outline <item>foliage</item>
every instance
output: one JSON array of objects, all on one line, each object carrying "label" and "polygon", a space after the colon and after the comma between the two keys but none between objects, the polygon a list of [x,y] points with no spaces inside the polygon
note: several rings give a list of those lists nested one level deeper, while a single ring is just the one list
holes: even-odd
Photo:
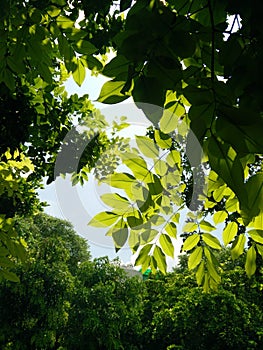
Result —
[{"label": "foliage", "polygon": [[92,262],[87,262],[82,264],[78,272],[74,295],[72,299],[71,309],[67,328],[66,345],[67,349],[124,349],[138,349],[138,344],[141,332],[141,324],[140,320],[143,310],[143,305],[144,287],[141,281],[135,277],[131,278],[127,277],[126,273],[119,265],[118,261],[110,263],[108,258],[99,258]]},{"label": "foliage", "polygon": [[70,298],[74,284],[74,276],[77,271],[79,263],[91,259],[88,251],[86,242],[76,234],[69,223],[41,214],[32,219],[17,218],[16,223],[16,228],[20,236],[28,241],[26,262],[17,266],[15,270],[20,279],[20,283],[14,283],[3,280],[0,286],[1,332],[0,343],[2,349],[50,349],[57,348],[62,344],[64,327],[67,323],[70,309]]},{"label": "foliage", "polygon": [[145,317],[143,321],[145,325],[145,349],[188,349],[260,349],[262,345],[262,300],[261,296],[262,290],[262,274],[256,278],[248,281],[239,260],[233,264],[229,250],[221,252],[218,257],[219,261],[228,264],[225,271],[222,275],[222,282],[218,290],[210,293],[203,293],[201,288],[196,286],[193,273],[187,271],[187,264],[184,263],[172,273],[163,277],[147,279],[146,283],[148,294],[145,303]]}]

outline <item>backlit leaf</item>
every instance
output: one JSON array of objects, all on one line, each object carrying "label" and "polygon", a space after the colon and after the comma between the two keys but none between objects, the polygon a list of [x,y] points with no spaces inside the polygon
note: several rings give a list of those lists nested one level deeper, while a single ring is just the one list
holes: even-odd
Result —
[{"label": "backlit leaf", "polygon": [[235,222],[229,222],[225,228],[224,227],[223,234],[223,241],[225,245],[228,245],[235,237],[238,231],[238,224]]},{"label": "backlit leaf", "polygon": [[201,261],[202,260],[203,248],[199,246],[194,249],[194,250],[190,255],[188,259],[188,268],[191,270],[197,267]]},{"label": "backlit leaf", "polygon": [[231,250],[231,255],[233,260],[237,259],[244,251],[244,247],[245,245],[246,239],[244,234],[239,234],[241,235],[238,235],[232,245]]},{"label": "backlit leaf", "polygon": [[110,226],[116,222],[120,217],[120,216],[111,212],[109,212],[105,211],[107,212],[102,212],[97,214],[89,221],[88,225],[96,227],[106,227]]},{"label": "backlit leaf", "polygon": [[164,234],[162,234],[159,239],[160,245],[164,253],[169,256],[173,258],[174,256],[174,247],[170,237],[168,235]]},{"label": "backlit leaf", "polygon": [[194,234],[188,237],[187,238],[183,244],[182,250],[185,251],[191,250],[192,249],[199,243],[200,239],[200,235],[198,234]]},{"label": "backlit leaf", "polygon": [[216,249],[220,249],[222,248],[220,243],[217,237],[214,236],[209,233],[203,233],[202,236],[203,241],[209,246],[212,248]]},{"label": "backlit leaf", "polygon": [[246,255],[245,270],[249,278],[255,273],[256,269],[256,252],[254,246],[251,246],[248,250]]},{"label": "backlit leaf", "polygon": [[144,156],[155,159],[159,157],[159,151],[153,140],[152,141],[149,137],[143,136],[136,136],[136,142],[139,149]]}]

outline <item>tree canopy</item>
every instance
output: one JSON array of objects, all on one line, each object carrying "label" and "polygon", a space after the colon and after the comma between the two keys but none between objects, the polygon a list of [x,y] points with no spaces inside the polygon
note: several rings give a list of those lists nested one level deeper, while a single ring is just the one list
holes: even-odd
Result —
[{"label": "tree canopy", "polygon": [[[128,173],[114,172],[104,180],[118,190],[115,194],[106,195],[101,199],[111,208],[92,220],[91,225],[108,227],[118,250],[128,241],[133,252],[138,254],[136,264],[166,272],[166,256],[174,256],[173,243],[176,235],[180,211],[189,208],[188,221],[183,229],[184,242],[182,250],[189,253],[189,268],[195,270],[198,283],[208,290],[221,282],[215,251],[221,249],[221,243],[211,232],[223,222],[223,244],[230,245],[233,259],[239,258],[248,243],[245,266],[248,277],[252,276],[257,269],[257,259],[263,255],[262,194],[262,74],[262,45],[263,37],[260,14],[263,6],[260,1],[195,0],[187,1],[183,0],[97,1],[54,0],[46,1],[29,1],[3,0],[2,5],[0,32],[0,62],[1,164],[0,170],[1,182],[2,233],[1,238],[1,274],[13,278],[7,271],[14,261],[13,257],[21,258],[24,244],[13,230],[15,209],[23,206],[25,212],[33,212],[39,207],[34,192],[43,176],[53,182],[55,159],[64,147],[68,147],[68,154],[73,158],[75,148],[83,137],[76,131],[72,144],[63,145],[63,139],[73,126],[75,118],[91,130],[84,135],[90,142],[77,169],[71,169],[66,163],[62,173],[76,173],[75,181],[83,182],[101,154],[111,142],[105,133],[105,119],[94,108],[86,96],[67,96],[63,84],[70,74],[79,86],[83,83],[87,68],[95,74],[101,73],[110,78],[101,89],[98,101],[107,104],[122,102],[131,96],[154,126],[144,137],[137,137],[138,152],[133,149],[119,154],[121,161],[130,169]],[[111,48],[116,56],[109,62],[105,58]],[[155,166],[149,167],[149,159]]]}]

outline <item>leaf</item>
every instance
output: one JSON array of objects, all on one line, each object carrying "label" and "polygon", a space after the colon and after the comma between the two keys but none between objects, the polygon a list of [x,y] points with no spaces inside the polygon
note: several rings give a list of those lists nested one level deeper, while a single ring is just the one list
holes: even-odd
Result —
[{"label": "leaf", "polygon": [[253,240],[258,243],[263,244],[263,230],[251,230],[249,231],[248,232],[248,233]]},{"label": "leaf", "polygon": [[187,238],[183,244],[182,249],[182,251],[187,251],[192,249],[199,243],[200,239],[200,235],[196,233],[188,237]]},{"label": "leaf", "polygon": [[165,226],[165,230],[169,236],[173,238],[177,238],[177,227],[175,223],[171,222],[170,222]]},{"label": "leaf", "polygon": [[244,203],[248,200],[244,190],[244,173],[242,165],[240,160],[237,156],[235,152],[231,147],[226,144],[222,143],[214,137],[210,137],[207,143],[207,150],[211,168],[218,174],[235,193],[241,202]]},{"label": "leaf", "polygon": [[248,250],[246,255],[245,270],[249,278],[255,273],[256,269],[256,252],[254,246],[251,246]]},{"label": "leaf", "polygon": [[190,255],[188,261],[188,266],[189,270],[191,270],[197,267],[202,260],[203,248],[199,246],[194,249],[194,250]]},{"label": "leaf", "polygon": [[157,230],[153,229],[145,229],[141,234],[141,238],[143,242],[144,243],[148,243],[150,242],[157,236],[158,232]]},{"label": "leaf", "polygon": [[1,269],[0,271],[0,275],[1,275],[8,280],[14,282],[20,282],[20,280],[18,276],[13,272],[9,271],[5,269]]},{"label": "leaf", "polygon": [[104,84],[101,89],[100,94],[97,100],[99,102],[107,104],[113,104],[121,102],[129,98],[129,94],[122,94],[121,92],[126,82],[124,81],[112,80],[105,83]]},{"label": "leaf", "polygon": [[152,158],[154,159],[159,157],[159,150],[155,144],[153,140],[152,141],[149,137],[143,136],[136,136],[136,142],[139,149],[142,154],[147,157]]},{"label": "leaf", "polygon": [[200,228],[205,231],[210,232],[216,229],[216,227],[215,227],[211,224],[208,222],[204,220],[202,220],[199,224]]},{"label": "leaf", "polygon": [[168,235],[164,234],[162,234],[159,239],[159,242],[163,252],[167,255],[173,258],[174,256],[174,247],[170,237]]},{"label": "leaf", "polygon": [[115,173],[111,175],[105,180],[103,181],[113,187],[117,188],[124,189],[128,186],[132,186],[133,182],[134,183],[136,179],[133,175],[123,172],[125,173]]},{"label": "leaf", "polygon": [[233,260],[237,259],[242,253],[243,253],[246,240],[245,235],[243,234],[239,234],[241,235],[238,235],[232,245],[231,250],[231,255]]},{"label": "leaf", "polygon": [[219,238],[217,238],[209,233],[203,233],[202,236],[203,241],[209,246],[212,248],[216,249],[220,249],[222,248],[220,243],[218,239]]},{"label": "leaf", "polygon": [[92,54],[96,53],[98,50],[93,44],[86,40],[79,40],[75,45],[74,47],[77,52],[81,54],[91,55]]},{"label": "leaf", "polygon": [[196,280],[198,285],[201,285],[203,281],[204,277],[204,265],[205,267],[204,263],[205,264],[203,260],[202,260],[196,272]]},{"label": "leaf", "polygon": [[160,120],[160,129],[162,132],[167,134],[176,130],[178,122],[178,117],[174,114],[167,110],[164,110],[163,114]]},{"label": "leaf", "polygon": [[113,232],[112,235],[115,247],[118,248],[122,248],[125,244],[128,238],[128,229],[126,225],[122,228],[120,228]]},{"label": "leaf", "polygon": [[145,161],[142,157],[138,156],[137,157],[134,153],[126,152],[126,153],[122,155],[123,163],[131,169],[136,179],[143,180],[147,182],[151,182],[151,177]]},{"label": "leaf", "polygon": [[166,160],[168,164],[171,168],[174,168],[176,166],[179,171],[181,164],[181,157],[180,152],[176,150],[171,150],[173,151],[170,151],[166,158]]},{"label": "leaf", "polygon": [[249,178],[245,185],[245,190],[248,197],[248,201],[241,203],[241,215],[245,222],[245,224],[248,224],[252,219],[252,218],[257,216],[263,208],[263,173],[262,172],[256,174]]},{"label": "leaf", "polygon": [[209,273],[209,274],[213,279],[216,283],[217,284],[219,284],[221,280],[221,278],[217,272],[213,263],[209,260],[207,260],[207,269]]},{"label": "leaf", "polygon": [[219,211],[215,213],[214,212],[213,218],[214,222],[216,225],[225,221],[228,216],[227,212],[225,211]]},{"label": "leaf", "polygon": [[153,256],[155,259],[156,260],[158,269],[164,274],[166,274],[167,267],[165,255],[164,254],[159,246],[156,246],[153,252]]},{"label": "leaf", "polygon": [[74,26],[74,22],[67,17],[63,16],[58,16],[56,19],[57,24],[60,28],[65,29],[72,28]]},{"label": "leaf", "polygon": [[127,199],[128,198],[123,197],[120,195],[116,193],[108,193],[100,196],[101,200],[107,205],[113,208],[113,210],[117,209],[118,213],[124,213],[131,210],[130,203]]},{"label": "leaf", "polygon": [[130,63],[125,57],[121,55],[118,55],[112,59],[109,63],[107,63],[103,70],[103,75],[110,77],[115,78],[128,71],[128,67]]},{"label": "leaf", "polygon": [[166,162],[162,160],[159,159],[154,165],[155,172],[162,177],[166,174],[168,170],[168,166]]},{"label": "leaf", "polygon": [[76,65],[77,64],[76,68],[73,73],[73,78],[76,83],[77,83],[80,87],[85,79],[86,71],[86,70],[81,60],[82,59],[77,59]]},{"label": "leaf", "polygon": [[235,222],[229,222],[226,226],[223,231],[223,241],[225,245],[228,245],[235,237],[238,231],[238,224]]},{"label": "leaf", "polygon": [[110,226],[116,222],[120,217],[120,216],[111,212],[105,211],[107,212],[101,212],[97,214],[89,221],[88,225],[96,227],[106,227]]},{"label": "leaf", "polygon": [[172,138],[168,135],[164,133],[157,129],[155,129],[154,132],[154,137],[156,142],[159,147],[163,149],[167,149],[171,147],[172,145]]},{"label": "leaf", "polygon": [[143,263],[147,258],[151,250],[153,245],[152,244],[148,244],[144,246],[143,246],[141,250],[140,250],[138,255],[135,261],[135,266],[139,266],[143,264]]},{"label": "leaf", "polygon": [[198,229],[198,226],[196,222],[189,222],[185,224],[183,228],[183,232],[190,233],[188,232],[192,232]]}]

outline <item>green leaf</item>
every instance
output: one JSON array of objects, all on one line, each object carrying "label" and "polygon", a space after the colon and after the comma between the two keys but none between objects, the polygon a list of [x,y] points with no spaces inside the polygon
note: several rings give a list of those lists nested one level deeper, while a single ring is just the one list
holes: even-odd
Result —
[{"label": "green leaf", "polygon": [[67,17],[63,16],[58,16],[56,19],[57,24],[60,28],[65,29],[71,28],[74,27],[74,22]]},{"label": "green leaf", "polygon": [[244,173],[242,165],[240,160],[237,156],[235,152],[231,147],[227,145],[222,143],[214,137],[210,137],[207,143],[207,150],[211,168],[218,174],[235,193],[241,202],[245,203],[247,199],[244,189]]},{"label": "green leaf", "polygon": [[167,134],[176,130],[178,122],[178,117],[174,114],[167,110],[164,110],[162,117],[160,121],[160,129],[162,132]]},{"label": "green leaf", "polygon": [[221,279],[215,268],[214,264],[209,260],[207,260],[207,269],[209,274],[213,279],[216,283],[217,284],[219,284],[221,280]]},{"label": "green leaf", "polygon": [[136,136],[136,142],[139,149],[142,154],[147,157],[152,158],[154,159],[159,157],[159,150],[157,146],[155,145],[154,141],[149,138],[150,137],[142,136]]},{"label": "green leaf", "polygon": [[231,255],[233,260],[237,259],[242,253],[243,253],[246,240],[245,235],[243,234],[239,234],[241,235],[238,235],[232,245],[231,250]]},{"label": "green leaf", "polygon": [[151,250],[153,245],[152,244],[148,244],[144,246],[143,246],[141,250],[140,250],[138,255],[135,261],[135,266],[139,266],[142,265],[147,258]]},{"label": "green leaf", "polygon": [[82,62],[81,59],[77,59],[76,65],[76,69],[74,70],[72,75],[75,82],[76,82],[80,87],[85,79],[86,71],[85,67]]},{"label": "green leaf", "polygon": [[124,189],[128,186],[132,186],[133,184],[136,180],[136,179],[133,175],[123,172],[125,173],[115,173],[111,175],[105,180],[103,181],[113,187],[117,188]]},{"label": "green leaf", "polygon": [[263,210],[263,173],[258,173],[249,178],[245,185],[245,190],[248,197],[247,201],[241,203],[241,215],[247,225],[250,222],[252,218],[258,215],[261,210]]},{"label": "green leaf", "polygon": [[150,242],[157,236],[158,232],[157,230],[153,229],[145,229],[141,234],[141,238],[143,243],[148,243]]},{"label": "green leaf", "polygon": [[189,270],[191,270],[197,267],[200,263],[202,259],[203,249],[203,248],[199,246],[194,249],[194,250],[190,255],[188,261],[188,266]]},{"label": "green leaf", "polygon": [[117,209],[118,214],[119,213],[123,213],[128,212],[131,210],[130,203],[127,199],[128,198],[123,197],[120,195],[116,193],[107,193],[109,194],[104,194],[100,196],[100,197],[105,204],[113,208],[113,210]]},{"label": "green leaf", "polygon": [[129,94],[122,94],[122,90],[126,82],[124,81],[112,80],[107,82],[102,86],[102,88],[100,94],[97,100],[99,102],[107,104],[113,104],[121,102],[129,98]]},{"label": "green leaf", "polygon": [[248,232],[248,233],[253,240],[258,243],[263,244],[263,230],[251,230],[249,231]]},{"label": "green leaf", "polygon": [[254,246],[251,246],[248,250],[246,255],[245,270],[249,279],[255,273],[256,269],[256,252]]},{"label": "green leaf", "polygon": [[258,252],[261,256],[263,259],[263,245],[256,244],[256,245]]},{"label": "green leaf", "polygon": [[198,224],[195,222],[189,222],[185,224],[183,228],[183,232],[190,233],[188,232],[192,232],[198,229]]},{"label": "green leaf", "polygon": [[213,218],[214,222],[216,225],[225,221],[228,216],[227,212],[225,211],[219,211],[215,213],[214,212]]},{"label": "green leaf", "polygon": [[91,55],[92,54],[96,53],[98,50],[93,44],[86,40],[79,40],[75,45],[74,47],[77,52],[81,54]]},{"label": "green leaf", "polygon": [[182,251],[187,251],[192,249],[199,243],[200,239],[200,235],[196,233],[188,237],[187,238],[183,244],[182,249]]},{"label": "green leaf", "polygon": [[196,280],[198,285],[201,285],[203,281],[205,272],[204,269],[205,264],[203,260],[202,260],[196,272]]},{"label": "green leaf", "polygon": [[168,235],[164,234],[162,234],[159,239],[159,241],[161,248],[165,254],[173,258],[174,256],[174,247],[170,237]]},{"label": "green leaf", "polygon": [[176,150],[171,150],[173,151],[170,151],[166,158],[166,160],[168,164],[171,168],[174,168],[176,166],[179,171],[181,164],[181,157],[180,152]]},{"label": "green leaf", "polygon": [[134,154],[135,153],[126,152],[126,153],[122,155],[123,163],[131,169],[136,179],[143,180],[146,182],[151,182],[152,178],[146,164],[145,160],[141,157]]},{"label": "green leaf", "polygon": [[175,223],[171,222],[170,222],[165,226],[165,230],[169,236],[173,238],[177,238],[177,227]]},{"label": "green leaf", "polygon": [[106,227],[110,226],[115,223],[120,217],[120,216],[111,212],[107,212],[107,211],[105,212],[101,212],[97,214],[89,221],[88,225],[96,227]]},{"label": "green leaf", "polygon": [[126,225],[122,228],[120,228],[115,231],[113,231],[112,235],[115,247],[118,249],[118,248],[122,248],[125,244],[128,238],[128,229]]},{"label": "green leaf", "polygon": [[0,275],[1,275],[8,280],[14,282],[20,282],[20,279],[19,278],[15,273],[5,269],[1,269],[0,271]]},{"label": "green leaf", "polygon": [[157,129],[155,129],[154,132],[154,137],[157,144],[160,148],[165,149],[169,149],[172,145],[172,138],[168,135],[164,133]]},{"label": "green leaf", "polygon": [[156,260],[158,269],[164,274],[166,274],[167,267],[165,255],[164,254],[159,246],[156,246],[153,252],[153,256],[155,259]]},{"label": "green leaf", "polygon": [[154,165],[155,172],[162,177],[166,174],[168,170],[168,166],[166,162],[162,160],[160,160],[160,159],[156,161]]},{"label": "green leaf", "polygon": [[200,228],[205,231],[208,232],[210,232],[216,229],[216,227],[215,227],[210,223],[204,220],[202,220],[199,224]]},{"label": "green leaf", "polygon": [[235,237],[238,231],[238,224],[235,222],[229,222],[226,226],[223,231],[223,241],[225,245],[228,245]]},{"label": "green leaf", "polygon": [[217,238],[209,233],[203,233],[202,236],[203,241],[209,246],[212,248],[216,249],[220,249],[222,248],[220,243],[218,239],[219,238]]},{"label": "green leaf", "polygon": [[129,62],[125,57],[121,55],[118,55],[112,59],[109,63],[107,63],[103,70],[103,75],[110,77],[115,78],[118,76],[119,76],[128,71]]}]

